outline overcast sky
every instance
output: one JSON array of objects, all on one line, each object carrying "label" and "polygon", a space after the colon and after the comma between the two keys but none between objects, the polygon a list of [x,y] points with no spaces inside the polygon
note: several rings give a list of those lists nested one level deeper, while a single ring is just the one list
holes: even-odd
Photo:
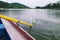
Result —
[{"label": "overcast sky", "polygon": [[26,5],[33,8],[37,6],[44,6],[48,4],[49,3],[53,3],[58,1],[60,0],[2,0],[0,1],[10,2],[8,3],[16,2]]}]

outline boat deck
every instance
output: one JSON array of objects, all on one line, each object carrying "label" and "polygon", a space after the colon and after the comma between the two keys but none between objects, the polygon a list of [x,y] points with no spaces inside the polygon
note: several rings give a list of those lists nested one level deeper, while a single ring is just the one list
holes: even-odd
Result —
[{"label": "boat deck", "polygon": [[19,28],[16,24],[6,20],[2,19],[2,21],[9,35],[11,39],[12,40],[36,40],[34,38],[25,31],[20,27]]}]

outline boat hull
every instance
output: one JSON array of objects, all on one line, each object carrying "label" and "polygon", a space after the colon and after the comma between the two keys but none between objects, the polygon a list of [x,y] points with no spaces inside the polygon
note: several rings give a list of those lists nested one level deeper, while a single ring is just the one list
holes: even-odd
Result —
[{"label": "boat hull", "polygon": [[35,40],[35,38],[34,38],[27,32],[22,28],[15,23],[11,21],[9,21],[2,19],[3,25],[4,23],[5,28],[7,31],[9,35],[12,40]]}]

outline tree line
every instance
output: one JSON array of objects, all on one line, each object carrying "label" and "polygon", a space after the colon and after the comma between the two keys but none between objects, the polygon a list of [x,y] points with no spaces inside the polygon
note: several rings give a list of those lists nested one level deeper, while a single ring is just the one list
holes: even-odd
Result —
[{"label": "tree line", "polygon": [[11,3],[0,1],[0,8],[29,8],[29,7],[19,3]]},{"label": "tree line", "polygon": [[39,6],[35,8],[47,9],[60,9],[60,3],[50,3],[48,4],[47,5],[43,7],[39,7]]}]

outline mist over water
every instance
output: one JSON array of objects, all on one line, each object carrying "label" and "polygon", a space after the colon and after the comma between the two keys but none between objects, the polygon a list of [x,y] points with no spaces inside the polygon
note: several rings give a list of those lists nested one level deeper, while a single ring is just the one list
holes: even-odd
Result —
[{"label": "mist over water", "polygon": [[[9,9],[11,10],[0,10],[1,13],[10,17],[17,18],[15,19],[26,21],[24,22],[28,22],[32,24],[34,22],[35,23],[32,28],[30,32],[31,35],[35,38],[37,39],[35,40],[60,40],[60,10],[56,10],[48,9],[21,9],[17,10],[19,9],[15,10]],[[29,29],[30,28],[25,26],[27,25],[21,25],[23,29],[25,29],[27,32]]]}]

